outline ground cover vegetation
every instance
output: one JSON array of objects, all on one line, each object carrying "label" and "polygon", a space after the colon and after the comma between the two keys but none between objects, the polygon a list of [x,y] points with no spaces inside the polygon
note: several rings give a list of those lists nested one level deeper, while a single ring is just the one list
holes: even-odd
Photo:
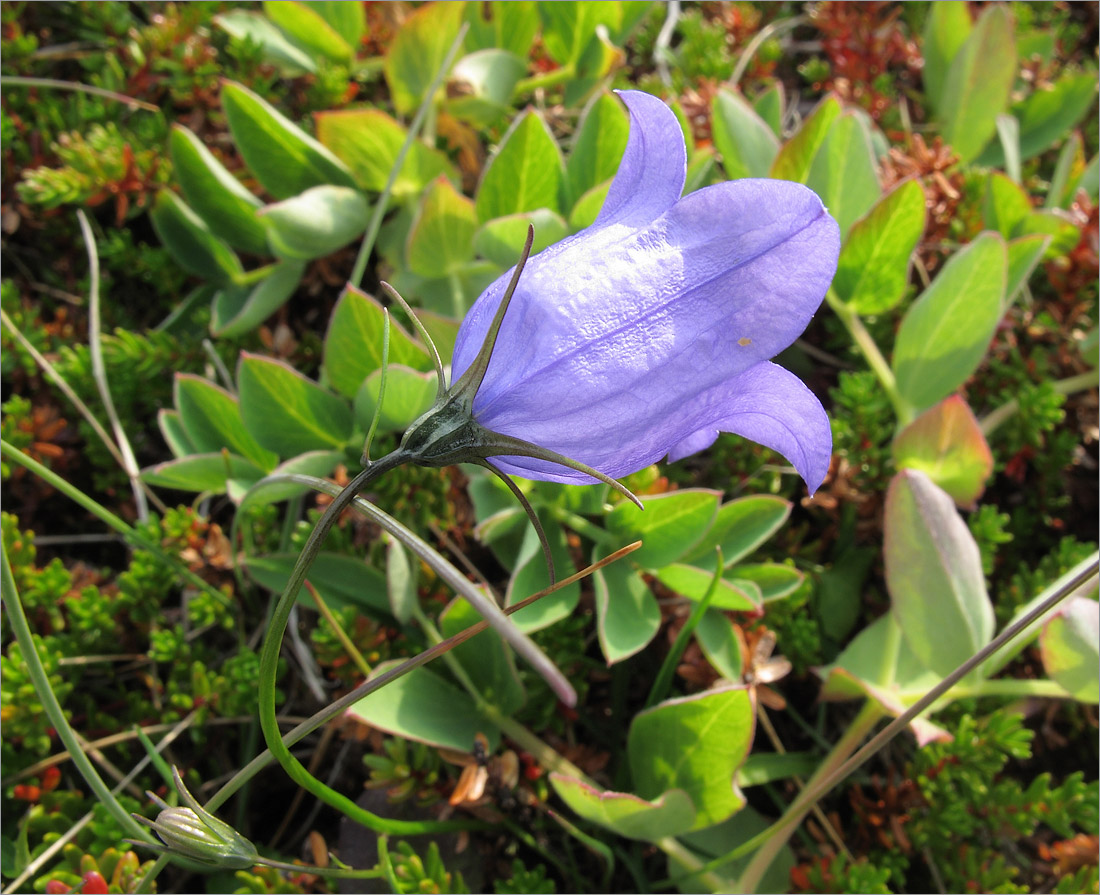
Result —
[{"label": "ground cover vegetation", "polygon": [[[0,873],[4,892],[418,892],[487,891],[1097,892],[1098,881],[1097,338],[1097,11],[1091,2],[1,3],[0,38],[3,577]],[[810,423],[783,442],[768,425],[733,427],[778,449],[727,433],[683,459],[631,468],[622,480],[643,508],[608,483],[503,480],[483,465],[399,466],[371,479],[355,505],[340,489],[391,450],[437,397],[437,363],[465,371],[488,325],[469,308],[533,246],[509,313],[534,313],[542,250],[590,227],[572,258],[602,262],[608,225],[639,228],[637,208],[673,191],[660,211],[683,218],[713,197],[745,197],[744,177],[804,183],[836,220],[800,257],[762,249],[769,284],[830,250],[837,268],[814,319],[753,362],[806,404],[774,413],[828,413],[820,477],[808,457]],[[626,195],[641,132],[685,145],[684,199],[668,176]],[[713,222],[735,251],[771,210],[760,206]],[[721,350],[762,351],[786,305]],[[494,357],[523,357],[507,314]],[[558,382],[549,411],[571,397]]]}]

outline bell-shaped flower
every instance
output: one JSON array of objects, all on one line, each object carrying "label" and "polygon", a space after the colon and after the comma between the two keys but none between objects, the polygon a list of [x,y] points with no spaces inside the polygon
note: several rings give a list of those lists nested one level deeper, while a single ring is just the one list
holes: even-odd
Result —
[{"label": "bell-shaped flower", "polygon": [[452,361],[455,382],[476,362],[508,288],[515,289],[472,403],[473,418],[485,430],[579,462],[572,469],[552,460],[493,449],[491,462],[498,470],[537,480],[591,483],[581,464],[612,478],[626,476],[666,456],[673,461],[708,447],[720,431],[733,432],[780,452],[814,491],[823,480],[832,454],[829,421],[818,400],[795,375],[769,361],[802,334],[825,294],[835,271],[840,243],[838,227],[814,192],[797,183],[759,179],[726,182],[683,196],[687,154],[678,120],[661,100],[639,91],[622,92],[631,117],[629,143],[602,210],[593,225],[530,258],[517,282],[509,271],[483,293],[462,322]]}]

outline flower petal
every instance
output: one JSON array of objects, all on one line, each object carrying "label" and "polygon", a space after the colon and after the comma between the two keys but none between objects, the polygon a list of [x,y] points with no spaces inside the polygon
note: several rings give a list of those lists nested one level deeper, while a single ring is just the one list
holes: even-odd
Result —
[{"label": "flower petal", "polygon": [[831,428],[826,413],[813,393],[795,376],[784,368],[773,363],[761,363],[722,387],[713,394],[701,397],[703,401],[724,400],[725,414],[711,426],[697,431],[669,450],[668,460],[672,462],[708,447],[716,438],[719,431],[734,433],[779,452],[792,464],[806,482],[811,494],[819,487],[829,468],[832,450]]},{"label": "flower petal", "polygon": [[672,206],[680,197],[686,177],[686,149],[682,130],[674,113],[658,98],[640,91],[618,91],[630,114],[631,122],[627,147],[602,209],[592,227],[599,228],[615,224],[637,227],[645,226]]}]

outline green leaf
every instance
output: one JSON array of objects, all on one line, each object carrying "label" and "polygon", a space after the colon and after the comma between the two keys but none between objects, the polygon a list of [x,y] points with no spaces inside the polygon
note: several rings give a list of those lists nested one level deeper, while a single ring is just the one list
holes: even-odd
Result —
[{"label": "green leaf", "polygon": [[271,471],[278,462],[278,457],[258,444],[245,427],[237,398],[211,382],[190,374],[177,374],[174,386],[174,402],[189,441],[198,453],[219,452],[224,449],[249,459],[264,470]]},{"label": "green leaf", "polygon": [[821,101],[804,121],[799,129],[780,149],[773,163],[770,174],[771,178],[806,183],[812,164],[833,124],[841,116],[842,108],[838,98],[830,93]]},{"label": "green leaf", "polygon": [[[359,608],[376,617],[380,615],[389,616],[390,610],[384,575],[358,558],[323,551],[318,553],[310,569],[308,578],[331,610],[339,611],[348,606]],[[245,557],[244,564],[249,576],[267,590],[280,594],[285,588],[298,558],[296,552],[258,557]],[[313,598],[303,589],[297,598],[298,604],[315,608]]]},{"label": "green leaf", "polygon": [[218,283],[230,282],[244,273],[237,255],[227,245],[215,236],[200,217],[182,200],[167,189],[159,191],[149,215],[158,237],[176,261],[188,272]]},{"label": "green leaf", "polygon": [[1080,230],[1068,219],[1068,215],[1059,209],[1034,211],[1018,224],[1013,233],[1014,236],[1040,235],[1048,237],[1050,241],[1046,249],[1045,258],[1052,259],[1064,256],[1074,249],[1080,238]]},{"label": "green leaf", "polygon": [[580,198],[590,190],[613,178],[617,171],[627,142],[629,131],[629,117],[621,101],[612,94],[603,93],[589,106],[580,124],[565,168],[563,208],[573,209]]},{"label": "green leaf", "polygon": [[701,829],[723,821],[744,805],[744,799],[734,783],[734,775],[747,756],[752,743],[754,726],[754,709],[747,690],[742,688],[727,688],[667,701],[636,715],[628,735],[628,758],[636,791],[644,798],[653,798],[670,789],[683,789],[698,810],[693,829]]},{"label": "green leaf", "polygon": [[972,510],[993,470],[993,457],[976,418],[961,396],[952,395],[922,414],[899,433],[892,444],[897,468],[915,469],[924,473],[939,487],[946,491],[960,507]]},{"label": "green leaf", "polygon": [[550,779],[557,794],[575,814],[586,820],[604,827],[624,837],[646,841],[653,841],[682,834],[694,826],[696,812],[690,797],[681,790],[670,790],[649,801],[630,794],[598,790],[576,779],[552,772]]},{"label": "green leaf", "polygon": [[1042,661],[1047,674],[1077,700],[1094,704],[1100,701],[1100,685],[1096,670],[1100,662],[1100,606],[1095,599],[1079,596],[1071,598],[1045,625],[1039,639]]},{"label": "green leaf", "polygon": [[997,116],[1006,109],[1016,74],[1016,51],[1011,16],[1006,6],[990,5],[985,9],[965,43],[951,61],[943,89],[943,97],[938,112],[943,136],[964,164],[976,158],[995,133]]},{"label": "green leaf", "polygon": [[264,0],[262,5],[265,13],[283,31],[294,44],[310,55],[324,57],[338,63],[349,63],[353,56],[353,49],[338,31],[334,29],[311,3],[297,2],[293,0]]},{"label": "green leaf", "polygon": [[568,227],[559,215],[543,207],[535,211],[497,217],[485,223],[474,235],[473,246],[477,254],[506,269],[510,268],[516,264],[526,240],[529,225],[534,227],[535,235],[530,254],[534,255],[568,235]]},{"label": "green leaf", "polygon": [[320,15],[324,20],[344,41],[353,51],[358,49],[367,32],[365,8],[362,3],[348,3],[343,0],[309,0],[309,7]]},{"label": "green leaf", "polygon": [[923,232],[925,224],[924,192],[918,180],[907,180],[880,199],[867,215],[855,223],[842,248],[833,285],[836,294],[859,314],[878,314],[895,307],[903,298],[908,285],[911,256]]},{"label": "green leaf", "polygon": [[[484,699],[504,715],[513,716],[526,702],[526,694],[516,670],[511,650],[496,631],[489,628],[451,650]],[[450,637],[483,620],[477,611],[463,598],[455,598],[444,610],[440,617],[440,630],[444,637]]]},{"label": "green leaf", "polygon": [[768,126],[776,137],[782,137],[785,100],[784,90],[782,82],[777,80],[757,96],[752,103],[754,111]]},{"label": "green leaf", "polygon": [[769,603],[789,596],[801,587],[806,576],[791,566],[778,563],[761,563],[759,564],[740,564],[730,570],[729,575],[744,587],[743,582],[751,582],[759,588],[762,600]]},{"label": "green leaf", "polygon": [[724,504],[717,511],[713,523],[697,546],[684,557],[685,561],[706,567],[709,562],[712,568],[716,546],[721,548],[723,560],[727,568],[749,555],[779,530],[789,517],[792,506],[790,502],[781,498],[768,495],[760,495],[739,498]]},{"label": "green leaf", "polygon": [[442,277],[457,272],[459,268],[473,257],[474,233],[478,224],[473,202],[459,193],[447,179],[441,176],[434,181],[422,200],[417,217],[409,233],[406,250],[409,268],[418,275],[428,277]]},{"label": "green leaf", "polygon": [[687,489],[642,498],[643,511],[631,503],[621,502],[606,518],[606,528],[623,544],[641,539],[644,545],[631,555],[631,561],[644,568],[658,569],[675,561],[686,554],[706,533],[715,519],[721,494],[717,491],[698,489]]},{"label": "green leaf", "polygon": [[247,505],[265,505],[290,499],[311,490],[307,485],[291,482],[270,481],[272,477],[287,474],[311,476],[316,478],[330,476],[338,464],[346,461],[346,455],[341,451],[312,451],[291,458],[276,467],[268,477],[251,487],[239,497],[237,511],[241,512]]},{"label": "green leaf", "polygon": [[183,424],[179,411],[163,409],[158,410],[157,418],[160,431],[174,457],[178,459],[196,453],[195,447],[191,441]]},{"label": "green leaf", "polygon": [[594,573],[593,580],[596,607],[598,635],[602,652],[609,666],[632,656],[650,643],[660,627],[661,615],[656,599],[646,582],[624,562],[616,562]]},{"label": "green leaf", "polygon": [[723,88],[715,95],[712,105],[712,130],[714,142],[722,157],[722,164],[730,180],[750,177],[766,177],[779,149],[779,140],[772,129],[740,94]]},{"label": "green leaf", "polygon": [[453,94],[447,102],[447,110],[457,118],[484,127],[491,126],[509,115],[512,110],[511,98],[514,88],[526,72],[525,60],[505,50],[492,48],[469,54],[458,61],[448,82],[449,89]]},{"label": "green leaf", "polygon": [[258,282],[245,285],[230,285],[221,289],[215,294],[212,304],[211,332],[218,337],[235,337],[253,330],[285,304],[295,292],[305,270],[305,264],[299,261],[281,261],[270,266],[270,272]]},{"label": "green leaf", "polygon": [[950,66],[970,35],[972,27],[968,4],[962,0],[941,0],[929,5],[923,37],[924,66],[922,72],[925,94],[932,109],[938,111],[942,107]]},{"label": "green leaf", "polygon": [[950,258],[933,282],[910,308],[900,326],[894,350],[893,365],[900,393],[918,412],[930,407],[962,385],[982,361],[1001,315],[1007,276],[1007,250],[1003,239],[998,234],[986,232]]},{"label": "green leaf", "polygon": [[1011,237],[1018,225],[1030,215],[1033,209],[1029,196],[1024,189],[1001,172],[990,172],[982,204],[982,220],[985,227],[999,232],[1006,238]]},{"label": "green leaf", "polygon": [[527,59],[539,27],[539,18],[536,4],[530,0],[515,0],[515,2],[488,4],[466,3],[463,20],[469,27],[466,42],[467,49],[472,51],[493,48],[503,49],[521,59]]},{"label": "green leaf", "polygon": [[926,475],[914,470],[900,470],[891,483],[886,496],[884,527],[884,553],[886,581],[893,613],[900,624],[905,641],[925,667],[944,677],[989,642],[994,632],[994,613],[986,590],[979,549],[965,522],[959,517],[951,497],[932,483]]},{"label": "green leaf", "polygon": [[[435,747],[467,752],[472,749],[477,733],[483,734],[489,742],[491,752],[499,745],[499,729],[480,713],[472,697],[427,668],[419,667],[393,681],[349,707],[347,712],[372,726],[386,732]],[[378,665],[372,677],[381,675],[399,663],[395,661]]]},{"label": "green leaf", "polygon": [[[391,363],[388,368],[385,394],[377,430],[382,433],[404,431],[414,421],[432,406],[438,390],[434,372],[422,372]],[[368,431],[377,403],[381,380],[381,369],[370,374],[363,382],[354,400],[354,413],[356,421],[364,431]]]},{"label": "green leaf", "polygon": [[170,150],[174,173],[190,206],[214,234],[238,249],[254,254],[267,254],[268,250],[265,229],[255,215],[263,203],[248,191],[215,157],[195,134],[181,125],[175,124],[170,135]]},{"label": "green leaf", "polygon": [[221,92],[222,106],[237,148],[249,169],[264,188],[279,200],[298,195],[311,187],[329,185],[356,188],[356,182],[348,168],[324,146],[308,135],[264,100],[240,84],[225,81]]},{"label": "green leaf", "polygon": [[287,38],[285,34],[265,16],[257,11],[236,9],[214,17],[213,22],[234,38],[241,41],[247,41],[261,48],[265,59],[275,65],[284,77],[296,77],[304,73],[317,74],[317,67],[313,59]]},{"label": "green leaf", "polygon": [[[555,0],[555,2],[537,2],[539,16],[542,22],[542,39],[547,52],[554,61],[564,66],[577,63],[588,45],[594,38],[599,12],[594,8],[597,4],[572,0]],[[609,3],[597,5],[614,5]]]},{"label": "green leaf", "polygon": [[264,470],[245,458],[226,452],[194,454],[146,468],[141,473],[141,479],[148,484],[158,487],[187,491],[215,493],[225,493],[228,479],[256,481],[264,476]]},{"label": "green leaf", "polygon": [[519,116],[505,135],[496,153],[490,161],[483,175],[476,197],[476,206],[479,220],[483,223],[494,218],[544,208],[559,212],[558,196],[562,175],[562,161],[560,151],[541,117],[534,110],[528,110]]},{"label": "green leaf", "polygon": [[329,392],[280,361],[242,352],[237,375],[242,416],[246,427],[260,445],[284,457],[312,451],[344,447],[351,437],[352,425],[351,411],[345,401]]},{"label": "green leaf", "polygon": [[435,77],[459,31],[463,14],[463,2],[428,4],[417,9],[403,21],[389,45],[384,65],[384,71],[392,100],[399,114],[410,114],[418,108]]},{"label": "green leaf", "polygon": [[[815,670],[824,679],[820,698],[830,701],[869,698],[887,714],[896,717],[941,680],[940,676],[925,668],[902,636],[898,621],[893,613],[887,613],[858,633],[832,665]],[[936,740],[951,739],[945,730],[920,717],[910,722],[910,727],[920,745]]]},{"label": "green leaf", "polygon": [[417,575],[418,567],[411,564],[406,551],[398,539],[387,534],[384,538],[386,547],[386,577],[390,611],[399,624],[407,624],[411,618],[418,601],[417,586]]},{"label": "green leaf", "polygon": [[695,630],[695,638],[711,666],[725,679],[738,683],[742,681],[744,667],[740,644],[731,621],[724,611],[711,608],[704,613]]},{"label": "green leaf", "polygon": [[369,219],[369,206],[360,191],[345,187],[325,185],[311,188],[297,196],[266,206],[259,215],[266,229],[269,243],[274,254],[285,259],[309,260],[329,255],[361,236],[365,230]]},{"label": "green leaf", "polygon": [[[323,366],[327,380],[339,393],[354,399],[366,377],[381,368],[384,309],[380,303],[349,284],[341,295],[330,319],[324,343]],[[392,366],[403,366],[422,371],[432,370],[432,362],[425,349],[420,346],[397,321],[391,321],[390,334],[389,361]]]},{"label": "green leaf", "polygon": [[[528,524],[506,595],[506,605],[512,605],[551,585],[543,552],[534,528]],[[530,633],[547,627],[572,613],[580,598],[580,584],[574,583],[513,614],[510,619],[525,633]],[[560,524],[544,511],[537,510],[546,534],[558,579],[564,579],[575,571],[565,534]]]},{"label": "green leaf", "polygon": [[[400,123],[382,111],[374,109],[319,112],[315,116],[318,140],[327,147],[349,168],[361,188],[378,194],[384,189],[405,140],[407,131]],[[441,174],[456,182],[458,175],[444,154],[418,140],[412,143],[391,191],[391,199],[400,201],[419,195],[425,186]]]},{"label": "green leaf", "polygon": [[573,206],[569,216],[569,232],[574,233],[587,227],[594,223],[606,200],[612,180],[608,180],[592,188],[582,195]]},{"label": "green leaf", "polygon": [[[714,572],[686,564],[670,563],[659,567],[655,573],[658,580],[667,587],[682,596],[695,602],[701,601],[713,584]],[[715,609],[737,611],[758,612],[763,599],[761,591],[753,582],[723,578],[718,584],[716,592],[709,605]]]},{"label": "green leaf", "polygon": [[[1025,161],[1039,155],[1067,136],[1089,110],[1096,105],[1097,76],[1095,71],[1078,74],[1064,74],[1048,89],[1037,89],[1013,110],[1019,122],[1019,144],[1021,160]],[[1000,142],[990,143],[976,160],[978,164],[993,167],[1004,166],[1004,154]]]},{"label": "green leaf", "polygon": [[840,227],[842,238],[846,238],[852,225],[870,210],[880,197],[881,192],[869,135],[862,120],[853,113],[846,113],[833,122],[809,168],[806,184],[818,194]]}]

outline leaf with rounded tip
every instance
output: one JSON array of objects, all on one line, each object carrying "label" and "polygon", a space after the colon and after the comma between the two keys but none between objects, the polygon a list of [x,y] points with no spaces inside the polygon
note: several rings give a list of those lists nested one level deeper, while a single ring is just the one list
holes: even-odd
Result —
[{"label": "leaf with rounded tip", "polygon": [[701,618],[695,630],[695,638],[707,659],[715,670],[725,679],[738,683],[742,681],[744,669],[740,643],[729,617],[722,611],[715,609],[708,609]]},{"label": "leaf with rounded tip", "polygon": [[[409,425],[430,408],[437,394],[436,378],[434,373],[417,371],[405,366],[390,364],[386,376],[386,385],[382,409],[378,423],[378,431],[382,433],[404,431]],[[364,432],[368,431],[377,405],[381,379],[381,370],[377,370],[364,380],[354,400],[354,412],[356,420]]]},{"label": "leaf with rounded tip", "polygon": [[321,56],[338,63],[349,63],[353,56],[353,49],[339,32],[333,28],[319,12],[313,8],[313,4],[291,0],[263,0],[263,11],[288,37],[293,43],[312,56]]},{"label": "leaf with rounded tip", "polygon": [[989,5],[983,12],[970,34],[949,65],[937,114],[945,142],[949,143],[961,162],[969,162],[977,157],[996,132],[996,119],[1007,107],[1016,75],[1016,55],[1014,31],[1011,14],[1005,6]]},{"label": "leaf with rounded tip", "polygon": [[924,66],[922,72],[925,94],[932,109],[939,110],[943,101],[943,95],[951,63],[967,40],[972,30],[972,24],[967,3],[962,0],[940,0],[929,5],[923,36]]},{"label": "leaf with rounded tip", "polygon": [[242,335],[253,330],[282,307],[295,292],[305,270],[305,264],[295,260],[284,260],[270,266],[269,273],[258,282],[245,285],[226,285],[215,294],[212,302],[211,331],[214,335],[225,338]]},{"label": "leaf with rounded tip", "polygon": [[213,21],[234,39],[250,42],[260,48],[265,60],[276,66],[284,77],[295,77],[305,73],[316,74],[318,68],[312,57],[297,46],[269,19],[258,11],[235,9],[214,17]]},{"label": "leaf with rounded tip", "polygon": [[264,204],[251,193],[225,168],[196,135],[181,125],[177,124],[172,127],[169,142],[174,173],[190,206],[215,234],[240,250],[259,255],[268,254],[268,249],[265,230],[255,213]]},{"label": "leaf with rounded tip", "polygon": [[595,572],[593,578],[596,606],[598,636],[602,652],[609,666],[630,657],[648,645],[656,635],[660,626],[661,614],[654,594],[644,579],[624,562],[617,562]]},{"label": "leaf with rounded tip", "polygon": [[[661,583],[681,596],[696,602],[701,601],[713,584],[714,572],[679,563],[668,563],[655,570],[655,575]],[[752,612],[759,611],[763,596],[755,581],[723,579],[719,581],[710,605],[717,609]]]},{"label": "leaf with rounded tip", "polygon": [[993,470],[993,457],[977,420],[961,396],[953,395],[926,411],[899,433],[892,444],[896,467],[920,470],[951,496],[960,507],[972,509]]},{"label": "leaf with rounded tip", "polygon": [[255,482],[264,476],[264,471],[249,459],[225,452],[194,454],[146,468],[141,473],[141,479],[148,484],[159,487],[191,492],[226,493],[228,479],[238,479]]},{"label": "leaf with rounded tip", "polygon": [[555,212],[542,208],[535,211],[502,216],[488,221],[477,230],[473,238],[473,247],[477,254],[506,269],[515,264],[525,243],[529,225],[534,227],[535,237],[530,253],[534,255],[568,235],[568,229],[564,220]]},{"label": "leaf with rounded tip", "polygon": [[468,54],[457,62],[448,81],[449,90],[455,93],[446,102],[446,109],[458,119],[483,127],[491,126],[510,114],[512,110],[511,100],[514,88],[526,72],[526,62],[506,49],[488,48]]},{"label": "leaf with rounded tip", "polygon": [[729,687],[666,701],[635,716],[628,735],[627,750],[634,787],[643,798],[654,798],[671,789],[683,789],[698,810],[692,829],[700,829],[723,821],[744,805],[744,799],[734,782],[735,774],[748,755],[753,740],[755,712],[748,690],[741,687]]},{"label": "leaf with rounded tip", "polygon": [[584,819],[604,827],[626,838],[653,841],[682,834],[693,828],[695,819],[695,809],[689,796],[681,790],[670,790],[649,801],[632,794],[598,790],[574,778],[556,772],[551,774],[550,779],[555,791],[571,810]]},{"label": "leaf with rounded tip", "polygon": [[720,506],[709,529],[696,546],[683,559],[703,568],[712,568],[716,546],[721,548],[724,563],[727,568],[750,554],[779,530],[789,517],[793,505],[785,499],[769,495],[756,495],[734,499]]},{"label": "leaf with rounded tip", "polygon": [[884,526],[884,554],[886,582],[893,612],[899,623],[906,642],[925,667],[944,677],[988,643],[992,637],[995,623],[992,606],[987,594],[979,549],[971,533],[957,512],[951,497],[921,472],[903,469],[893,478],[886,495]]},{"label": "leaf with rounded tip", "polygon": [[370,211],[366,200],[358,190],[340,186],[324,185],[307,189],[299,195],[268,205],[259,212],[272,252],[282,259],[311,260],[329,255],[363,235],[369,220]]},{"label": "leaf with rounded tip", "polygon": [[[544,553],[534,528],[528,523],[514,570],[506,592],[506,605],[512,605],[550,586],[550,580]],[[527,633],[543,629],[572,613],[580,600],[580,585],[575,582],[523,609],[511,616],[513,622],[523,631]],[[571,575],[575,570],[565,533],[561,525],[544,510],[537,510],[548,540],[556,574],[559,580]]]},{"label": "leaf with rounded tip", "polygon": [[174,385],[174,403],[179,412],[182,424],[196,453],[213,453],[226,449],[250,460],[266,471],[272,470],[278,462],[278,456],[260,446],[245,427],[237,398],[208,380],[191,374],[177,374]]},{"label": "leaf with rounded tip", "polygon": [[723,166],[729,179],[733,180],[748,177],[766,177],[778,153],[779,141],[772,129],[740,94],[727,89],[721,89],[715,96],[712,104],[713,136],[715,144],[721,154]]},{"label": "leaf with rounded tip", "polygon": [[165,189],[158,193],[150,213],[150,219],[159,239],[179,265],[187,271],[216,283],[230,283],[243,274],[243,269],[237,256],[232,249],[214,234],[203,220],[181,199],[169,190]]},{"label": "leaf with rounded tip", "polygon": [[851,111],[842,115],[831,124],[809,168],[805,183],[817,193],[840,227],[842,238],[846,239],[853,224],[867,213],[880,198],[882,190],[879,182],[869,133],[863,120]]},{"label": "leaf with rounded tip", "polygon": [[313,187],[327,185],[355,188],[357,183],[348,168],[330,151],[249,89],[235,82],[224,82],[221,93],[222,106],[236,146],[249,169],[263,187],[277,199],[287,199]]}]

